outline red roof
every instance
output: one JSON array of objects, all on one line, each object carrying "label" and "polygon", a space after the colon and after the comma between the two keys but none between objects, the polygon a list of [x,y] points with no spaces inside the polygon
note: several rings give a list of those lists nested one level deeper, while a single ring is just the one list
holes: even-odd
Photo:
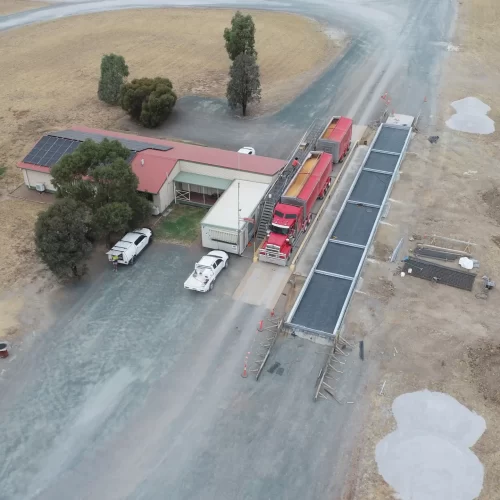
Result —
[{"label": "red roof", "polygon": [[[285,161],[261,156],[241,154],[236,152],[206,147],[123,133],[90,128],[76,125],[72,130],[88,133],[96,134],[110,138],[125,139],[139,141],[145,143],[151,143],[152,148],[139,152],[134,158],[131,165],[132,169],[139,179],[139,191],[157,193],[165,182],[179,160],[231,169],[240,170],[268,176],[273,176],[285,166]],[[29,163],[19,162],[18,167],[25,169],[50,173],[50,168]],[[154,149],[155,145],[168,146],[172,149],[165,151]],[[140,161],[144,159],[144,164]]]},{"label": "red roof", "polygon": [[341,142],[346,132],[352,125],[352,119],[344,117],[340,117],[335,127],[329,135],[328,139],[335,142]]},{"label": "red roof", "polygon": [[[142,192],[158,193],[161,188],[174,168],[177,160],[164,157],[165,151],[153,150],[146,150],[137,154],[131,163],[132,170],[135,173],[139,180],[138,190]],[[141,160],[145,160],[143,165]]]}]

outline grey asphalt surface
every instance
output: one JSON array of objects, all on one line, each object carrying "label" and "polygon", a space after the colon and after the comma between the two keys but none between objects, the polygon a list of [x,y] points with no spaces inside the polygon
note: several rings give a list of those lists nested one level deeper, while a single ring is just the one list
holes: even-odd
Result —
[{"label": "grey asphalt surface", "polygon": [[[320,347],[298,338],[280,339],[267,366],[280,362],[284,374],[264,372],[259,382],[240,376],[246,352],[254,352],[255,326],[267,311],[231,298],[251,261],[233,258],[229,272],[218,280],[213,294],[185,294],[181,285],[201,252],[157,243],[148,249],[136,265],[115,275],[107,268],[94,280],[68,290],[66,300],[53,306],[58,319],[50,329],[27,341],[0,377],[3,436],[0,445],[0,499],[220,499],[339,499],[348,462],[350,437],[346,429],[355,422],[357,405],[339,405],[328,400],[313,404],[314,384],[324,357]],[[439,42],[448,41],[454,3],[443,0],[352,0],[348,2],[267,2],[255,0],[239,6],[284,10],[312,15],[350,33],[353,38],[342,59],[293,102],[274,115],[246,121],[228,116],[226,108],[217,102],[190,97],[178,101],[177,116],[161,132],[173,137],[234,149],[244,144],[255,146],[261,154],[285,158],[312,120],[336,113],[352,116],[357,123],[367,123],[378,117],[384,108],[379,96],[389,91],[395,111],[413,115],[422,110],[423,123],[431,124],[440,59],[445,53]],[[184,2],[107,0],[46,8],[0,18],[0,30],[84,12],[148,5],[212,5],[213,1],[188,0]],[[355,401],[367,369],[352,355],[337,396],[342,400]],[[424,95],[429,103],[422,109]],[[217,6],[234,5],[218,1]]]},{"label": "grey asphalt surface", "polygon": [[[343,484],[335,479],[335,460],[338,450],[333,444],[352,408],[314,404],[312,396],[322,356],[322,348],[300,338],[281,339],[266,368],[279,361],[284,374],[264,372],[259,382],[241,377],[246,352],[254,352],[263,334],[256,337],[256,325],[268,311],[230,298],[252,261],[233,257],[228,271],[219,278],[212,294],[196,294],[182,290],[182,283],[202,251],[157,243],[146,250],[133,268],[121,268],[117,274],[105,268],[97,280],[74,287],[64,305],[58,305],[59,319],[49,331],[41,333],[31,348],[22,353],[3,376],[0,409],[4,434],[0,444],[1,499],[163,499],[336,498]],[[355,362],[348,367],[354,373],[341,393],[352,399],[361,376]]]}]

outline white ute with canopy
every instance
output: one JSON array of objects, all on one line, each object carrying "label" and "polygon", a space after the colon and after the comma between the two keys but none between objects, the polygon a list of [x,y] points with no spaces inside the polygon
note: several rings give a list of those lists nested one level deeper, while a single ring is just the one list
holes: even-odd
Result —
[{"label": "white ute with canopy", "polygon": [[190,275],[184,284],[184,288],[190,290],[201,292],[206,292],[213,289],[214,283],[218,275],[223,269],[228,267],[228,261],[229,257],[227,253],[215,250],[210,252],[196,263],[194,271]]},{"label": "white ute with canopy", "polygon": [[[128,233],[107,252],[109,262],[116,260],[119,264],[132,265],[135,263],[137,257],[152,240],[152,231],[147,228],[141,228]],[[117,261],[114,257],[118,257]]]}]

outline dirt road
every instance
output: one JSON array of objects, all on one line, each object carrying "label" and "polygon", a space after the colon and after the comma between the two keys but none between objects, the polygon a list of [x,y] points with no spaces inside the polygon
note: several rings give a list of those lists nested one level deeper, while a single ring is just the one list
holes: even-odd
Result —
[{"label": "dirt road", "polygon": [[[408,277],[402,278],[387,261],[387,255],[374,253],[372,262],[365,269],[363,286],[353,302],[346,327],[354,338],[363,339],[369,348],[368,358],[378,367],[377,375],[372,378],[364,397],[369,407],[352,461],[352,476],[345,493],[348,499],[387,499],[392,491],[378,473],[374,454],[376,444],[396,427],[391,414],[391,402],[401,394],[426,388],[448,394],[486,419],[487,430],[472,449],[486,469],[481,499],[492,500],[498,497],[500,430],[498,415],[500,400],[499,388],[500,362],[498,291],[493,291],[488,299],[484,299],[481,276],[485,274],[497,280],[500,275],[500,196],[500,173],[497,166],[499,132],[483,136],[452,131],[444,123],[453,114],[450,102],[470,96],[479,97],[492,108],[490,115],[499,127],[500,117],[498,54],[494,47],[498,38],[498,30],[492,26],[500,17],[500,4],[487,0],[477,0],[461,4],[457,32],[452,42],[460,51],[450,51],[439,93],[439,114],[435,127],[426,127],[415,137],[392,196],[393,201],[386,225],[381,227],[377,236],[378,247],[394,248],[401,237],[405,237],[405,247],[400,256],[405,256],[416,243],[407,241],[409,236],[421,237],[434,234],[475,242],[472,253],[480,262],[477,283],[472,293]],[[428,135],[440,136],[435,146],[427,140]],[[378,392],[385,380],[384,396]]]}]

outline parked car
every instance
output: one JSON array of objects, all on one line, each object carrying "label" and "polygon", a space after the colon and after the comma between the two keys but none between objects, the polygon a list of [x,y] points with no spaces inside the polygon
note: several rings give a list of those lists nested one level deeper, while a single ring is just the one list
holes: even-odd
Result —
[{"label": "parked car", "polygon": [[152,231],[148,228],[141,228],[128,233],[110,249],[107,253],[109,261],[114,261],[113,256],[118,256],[117,262],[120,264],[129,265],[133,265],[135,262],[138,256],[151,242],[153,238]]},{"label": "parked car", "polygon": [[251,155],[255,155],[256,153],[254,148],[252,147],[241,147],[243,148],[239,149],[238,153]]},{"label": "parked car", "polygon": [[213,289],[214,283],[217,277],[222,270],[228,267],[228,254],[222,251],[215,250],[210,252],[196,263],[194,271],[190,275],[183,285],[185,289],[202,292],[206,292]]}]

